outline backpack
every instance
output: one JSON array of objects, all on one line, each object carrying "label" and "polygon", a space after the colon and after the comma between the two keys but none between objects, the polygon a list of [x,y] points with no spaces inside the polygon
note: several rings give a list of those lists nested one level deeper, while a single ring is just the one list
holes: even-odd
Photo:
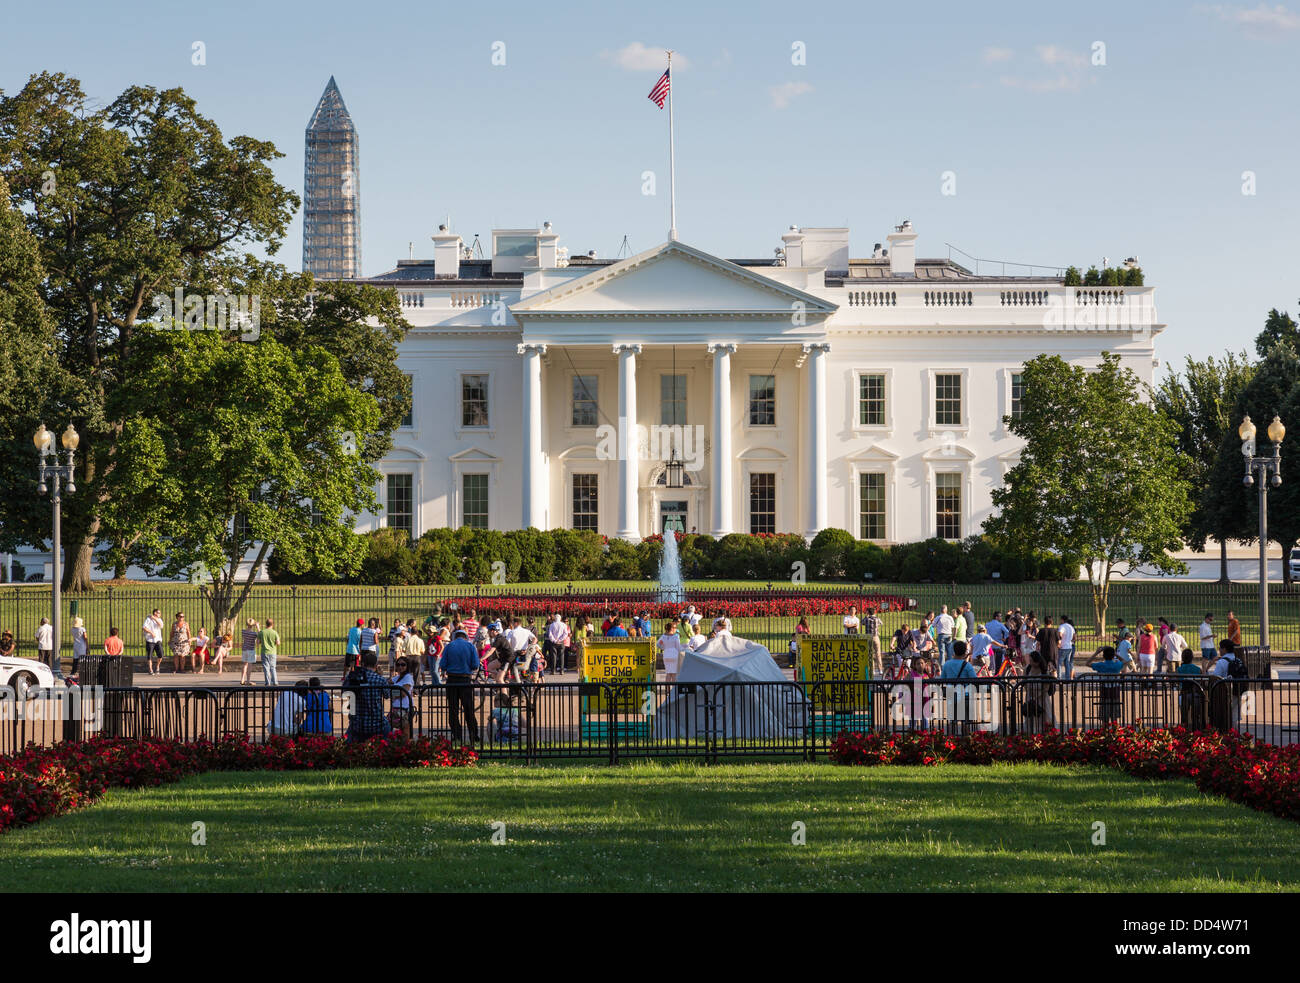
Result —
[{"label": "backpack", "polygon": [[1227,673],[1228,677],[1237,680],[1248,678],[1248,672],[1243,660],[1234,654],[1228,662]]}]

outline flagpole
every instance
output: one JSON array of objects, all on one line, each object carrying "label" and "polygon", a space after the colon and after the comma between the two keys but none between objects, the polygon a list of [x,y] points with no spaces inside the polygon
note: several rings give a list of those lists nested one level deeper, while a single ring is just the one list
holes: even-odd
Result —
[{"label": "flagpole", "polygon": [[672,50],[667,49],[669,78],[668,93],[668,112],[670,155],[670,218],[669,241],[677,240],[675,200],[675,158],[673,124],[673,86],[671,76],[671,64]]}]

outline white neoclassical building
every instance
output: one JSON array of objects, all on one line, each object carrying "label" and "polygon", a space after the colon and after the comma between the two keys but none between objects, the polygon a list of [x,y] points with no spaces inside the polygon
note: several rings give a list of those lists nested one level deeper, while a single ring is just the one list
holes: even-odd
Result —
[{"label": "white neoclassical building", "polygon": [[490,258],[472,258],[460,236],[443,228],[434,237],[434,260],[402,260],[393,271],[361,281],[396,289],[413,328],[400,348],[400,365],[413,379],[414,407],[380,466],[380,513],[360,524],[405,527],[414,535],[438,526],[579,528],[632,540],[670,527],[720,535],[732,532],[795,532],[810,536],[830,525],[882,543],[971,536],[991,511],[991,493],[1016,460],[1020,445],[1003,421],[1018,410],[1021,365],[1042,351],[1091,367],[1105,350],[1116,354],[1146,382],[1153,377],[1156,321],[1151,287],[1066,287],[1058,277],[981,276],[950,259],[917,259],[911,223],[901,225],[865,259],[851,258],[847,228],[790,229],[774,258],[727,260],[677,240],[618,261],[567,256],[549,222],[544,228],[493,231]]}]

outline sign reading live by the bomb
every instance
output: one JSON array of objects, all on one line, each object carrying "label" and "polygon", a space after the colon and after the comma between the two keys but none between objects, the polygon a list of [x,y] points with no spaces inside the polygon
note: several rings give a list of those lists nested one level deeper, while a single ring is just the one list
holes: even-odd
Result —
[{"label": "sign reading live by the bomb", "polygon": [[[653,682],[656,665],[656,654],[653,639],[603,639],[587,641],[582,648],[580,669],[583,682],[614,686],[622,685],[628,687],[618,691],[618,709],[622,712],[640,712],[645,703],[643,684]],[[587,707],[588,712],[605,712],[607,708],[602,690],[600,694],[588,698]]]},{"label": "sign reading live by the bomb", "polygon": [[866,635],[846,635],[828,636],[800,635],[799,640],[799,657],[803,682],[823,684],[809,689],[817,710],[841,710],[868,702],[865,688],[857,686],[833,685],[837,683],[851,683],[870,678],[871,655],[873,639]]}]

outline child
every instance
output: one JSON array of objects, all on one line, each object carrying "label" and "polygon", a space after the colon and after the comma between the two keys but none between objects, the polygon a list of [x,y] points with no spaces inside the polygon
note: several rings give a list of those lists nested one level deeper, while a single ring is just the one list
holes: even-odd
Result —
[{"label": "child", "polygon": [[205,627],[201,627],[199,632],[194,642],[194,647],[192,652],[193,666],[193,671],[203,675],[208,659],[210,640]]}]

